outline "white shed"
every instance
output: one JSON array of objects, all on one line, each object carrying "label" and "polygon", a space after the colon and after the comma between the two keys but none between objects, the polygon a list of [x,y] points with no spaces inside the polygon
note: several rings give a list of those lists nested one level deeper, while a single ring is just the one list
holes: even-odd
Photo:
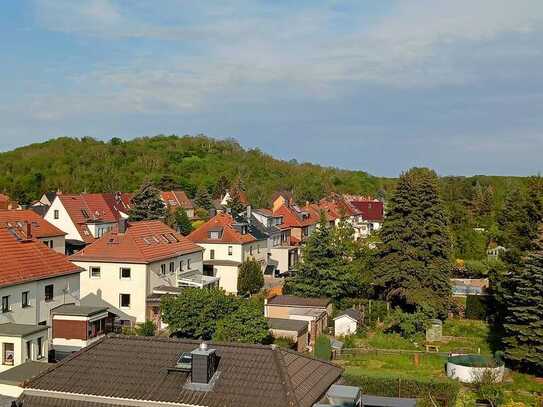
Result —
[{"label": "white shed", "polygon": [[359,310],[353,309],[347,309],[334,318],[334,333],[335,337],[348,335],[355,334],[358,328],[362,323],[363,319],[363,315]]}]

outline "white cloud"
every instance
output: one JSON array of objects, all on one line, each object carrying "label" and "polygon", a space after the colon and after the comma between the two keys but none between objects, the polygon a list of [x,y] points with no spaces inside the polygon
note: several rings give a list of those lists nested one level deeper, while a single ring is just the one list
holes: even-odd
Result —
[{"label": "white cloud", "polygon": [[[67,94],[57,96],[55,100],[38,100],[34,110],[39,117],[54,118],[66,114],[103,109],[125,112],[189,112],[203,109],[206,104],[222,97],[229,103],[257,99],[265,95],[289,94],[332,99],[354,88],[374,84],[403,88],[467,84],[485,77],[489,72],[466,68],[462,47],[474,43],[490,43],[505,35],[540,32],[543,20],[543,3],[539,0],[426,0],[402,2],[386,16],[377,18],[368,26],[363,7],[359,16],[350,16],[352,27],[337,29],[336,12],[327,7],[316,6],[310,9],[285,9],[281,15],[276,11],[259,14],[253,3],[240,0],[215,9],[211,4],[192,6],[183,1],[168,3],[173,23],[161,23],[140,14],[111,0],[37,0],[36,14],[44,26],[50,29],[109,38],[144,37],[198,43],[198,52],[193,55],[173,54],[158,63],[129,60],[121,67],[102,67],[90,73],[85,73],[72,83]],[[502,50],[501,60],[506,60],[509,54],[519,56],[516,46]],[[199,18],[190,24],[190,13],[196,9]],[[133,2],[146,10],[141,2]],[[484,53],[477,58],[484,60]]]}]

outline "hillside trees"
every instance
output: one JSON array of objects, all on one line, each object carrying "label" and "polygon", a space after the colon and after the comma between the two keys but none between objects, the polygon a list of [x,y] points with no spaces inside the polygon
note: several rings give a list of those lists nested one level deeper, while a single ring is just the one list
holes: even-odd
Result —
[{"label": "hillside trees", "polygon": [[451,241],[448,232],[448,222],[443,204],[438,192],[438,182],[436,174],[431,170],[423,168],[413,168],[401,176],[394,194],[390,202],[388,213],[381,232],[382,244],[378,258],[376,270],[376,280],[385,298],[408,310],[412,310],[419,306],[432,309],[441,315],[445,314],[449,305],[450,291],[449,279],[451,270]]}]

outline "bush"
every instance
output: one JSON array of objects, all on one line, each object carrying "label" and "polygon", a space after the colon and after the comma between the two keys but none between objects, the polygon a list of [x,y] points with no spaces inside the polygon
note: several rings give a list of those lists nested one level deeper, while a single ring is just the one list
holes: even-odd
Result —
[{"label": "bush", "polygon": [[348,375],[343,376],[348,384],[362,388],[365,394],[388,397],[398,397],[415,398],[420,399],[420,405],[427,406],[433,405],[432,401],[442,406],[454,406],[460,389],[459,383],[454,381],[441,381],[430,379],[408,379],[385,375]]},{"label": "bush", "polygon": [[420,312],[412,313],[407,313],[398,308],[396,308],[393,313],[391,313],[387,319],[389,326],[388,332],[399,333],[404,338],[412,340],[419,334],[424,332],[426,323],[428,319],[425,313]]},{"label": "bush", "polygon": [[136,327],[136,334],[139,336],[154,336],[156,328],[154,322],[149,320],[148,320],[143,323],[138,324]]},{"label": "bush", "polygon": [[319,335],[316,339],[314,351],[314,356],[319,359],[324,360],[331,360],[331,346],[330,341],[328,337],[323,335]]},{"label": "bush", "polygon": [[254,259],[248,259],[241,264],[239,268],[238,281],[238,292],[245,294],[253,294],[257,293],[261,290],[264,285],[264,278],[263,274],[262,269],[259,262]]},{"label": "bush", "polygon": [[296,344],[295,343],[292,339],[284,337],[278,337],[280,338],[275,338],[273,342],[276,346],[283,348],[290,349],[294,349]]},{"label": "bush", "polygon": [[466,300],[466,305],[465,316],[467,319],[484,320],[487,318],[487,307],[486,300],[484,296],[471,295],[467,295]]}]

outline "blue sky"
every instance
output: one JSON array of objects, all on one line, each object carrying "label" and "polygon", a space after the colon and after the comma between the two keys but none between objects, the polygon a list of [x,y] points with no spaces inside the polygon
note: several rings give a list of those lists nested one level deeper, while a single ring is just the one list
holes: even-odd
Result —
[{"label": "blue sky", "polygon": [[99,139],[124,138],[160,134],[205,134],[219,138],[236,138],[245,147],[257,147],[277,157],[363,170],[378,175],[393,176],[414,165],[432,166],[441,174],[469,175],[474,174],[523,175],[543,172],[543,4],[542,0],[412,0],[408,1],[370,0],[233,0],[229,1],[135,0],[20,0],[3,2],[0,19],[0,151],[58,136],[91,136]]}]

